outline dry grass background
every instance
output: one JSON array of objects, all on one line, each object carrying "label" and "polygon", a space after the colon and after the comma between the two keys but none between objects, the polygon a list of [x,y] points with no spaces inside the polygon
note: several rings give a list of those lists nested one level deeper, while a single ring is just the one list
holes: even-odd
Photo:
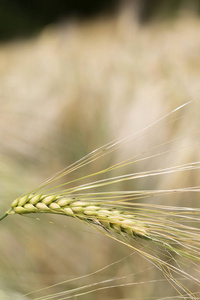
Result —
[{"label": "dry grass background", "polygon": [[[191,99],[196,99],[195,108],[187,108],[187,114],[179,114],[177,122],[165,122],[146,136],[117,154],[118,158],[137,153],[180,135],[185,135],[184,139],[176,141],[174,148],[187,144],[195,145],[198,140],[198,135],[190,134],[199,128],[199,103],[200,87],[199,83],[200,63],[200,20],[192,16],[180,16],[177,20],[163,23],[153,23],[145,27],[139,26],[130,13],[126,10],[111,19],[100,19],[80,24],[73,19],[67,23],[46,28],[40,35],[28,40],[7,43],[0,46],[0,170],[1,174],[0,209],[3,213],[13,200],[25,191],[40,183],[47,177],[105,143],[118,137],[123,137],[138,131],[177,106]],[[1,240],[0,249],[0,299],[34,299],[37,295],[22,297],[25,293],[57,282],[87,274],[96,270],[130,254],[128,249],[84,226],[77,221],[58,216],[40,216],[40,220],[29,217],[11,216],[1,222],[0,231]],[[90,278],[63,286],[62,290],[132,273],[136,274],[116,283],[145,281],[145,290],[141,283],[134,286],[111,289],[86,295],[80,299],[146,299],[163,297],[163,289],[168,288],[168,296],[174,295],[174,291],[168,287],[166,280],[157,284],[149,282],[163,277],[149,263],[136,254]],[[151,169],[199,159],[199,146],[193,146],[182,151],[174,151],[164,159],[154,158],[135,167],[134,171]],[[167,188],[182,186],[198,185],[199,177],[184,177],[180,174],[175,178],[159,178],[150,182],[144,181],[138,188]],[[86,172],[92,172],[116,159],[114,156],[91,166]],[[51,290],[40,292],[39,296],[60,291],[59,287]],[[184,200],[189,207],[188,199]]]}]

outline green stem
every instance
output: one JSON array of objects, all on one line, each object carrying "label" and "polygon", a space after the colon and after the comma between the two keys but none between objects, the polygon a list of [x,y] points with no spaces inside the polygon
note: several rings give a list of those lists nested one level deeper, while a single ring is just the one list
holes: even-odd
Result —
[{"label": "green stem", "polygon": [[3,213],[5,214],[0,217],[0,221],[4,219],[8,214],[7,212],[5,213]]}]

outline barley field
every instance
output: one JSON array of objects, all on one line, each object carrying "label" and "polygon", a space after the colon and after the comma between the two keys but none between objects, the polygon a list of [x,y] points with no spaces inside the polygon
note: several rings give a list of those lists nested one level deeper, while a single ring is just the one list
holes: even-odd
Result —
[{"label": "barley field", "polygon": [[[47,27],[38,35],[29,39],[0,44],[0,169],[1,175],[0,216],[8,211],[13,201],[24,194],[30,196],[24,201],[14,203],[12,213],[0,221],[0,298],[4,300],[91,299],[153,300],[164,299],[200,299],[200,246],[199,163],[200,87],[199,83],[200,65],[200,20],[194,16],[182,14],[175,20],[156,22],[143,26],[139,25],[130,11],[125,9],[113,18],[101,18],[87,22],[79,22],[73,19],[65,23]],[[37,213],[33,212],[33,199],[35,195],[41,195],[36,205]],[[46,199],[49,195],[57,197],[47,203]],[[30,213],[23,213],[25,208],[30,208]]]}]

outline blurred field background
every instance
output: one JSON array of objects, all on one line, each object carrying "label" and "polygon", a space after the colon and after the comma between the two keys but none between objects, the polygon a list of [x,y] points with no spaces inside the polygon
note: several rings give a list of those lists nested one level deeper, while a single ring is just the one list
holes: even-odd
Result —
[{"label": "blurred field background", "polygon": [[[195,103],[176,116],[156,127],[150,133],[105,159],[95,163],[77,174],[70,174],[69,179],[106,167],[112,162],[134,155],[179,136],[184,138],[161,149],[180,148],[160,158],[153,158],[134,166],[134,172],[154,169],[199,160],[199,104],[200,87],[199,83],[200,65],[200,25],[198,1],[173,1],[180,4],[178,9],[166,10],[164,5],[157,14],[154,6],[143,11],[137,5],[127,1],[125,6],[122,2],[113,13],[98,14],[89,18],[78,18],[75,14],[57,23],[48,23],[38,28],[25,38],[17,34],[6,39],[6,30],[1,29],[2,37],[0,48],[0,208],[2,213],[9,208],[11,202],[25,191],[30,190],[56,172],[109,141],[135,133],[186,101],[196,99]],[[50,215],[35,217],[10,216],[0,223],[0,298],[4,300],[17,299],[30,299],[75,287],[121,276],[128,276],[123,280],[110,282],[110,286],[119,282],[122,286],[92,293],[81,297],[81,299],[158,299],[164,297],[163,290],[168,289],[167,296],[172,296],[176,293],[152,265],[136,254],[113,266],[82,281],[74,282],[23,297],[26,293],[69,279],[88,274],[127,256],[131,253],[126,247],[101,235],[75,220],[63,217]],[[198,185],[199,179],[198,173],[187,177],[185,173],[175,176],[161,177],[135,183],[135,189],[157,189],[185,187]],[[176,195],[176,204],[191,206],[198,206],[198,198],[189,197],[183,199]],[[122,284],[135,281],[146,283],[127,287]],[[161,199],[171,204],[175,199]],[[158,285],[150,280],[162,280]],[[133,187],[125,185],[121,189],[128,189]],[[159,203],[160,199],[153,199]]]}]

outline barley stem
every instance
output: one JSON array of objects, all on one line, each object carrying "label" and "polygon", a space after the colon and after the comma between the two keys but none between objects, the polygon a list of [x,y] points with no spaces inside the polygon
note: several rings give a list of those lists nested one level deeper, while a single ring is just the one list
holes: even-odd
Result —
[{"label": "barley stem", "polygon": [[4,213],[0,218],[0,222],[2,220],[7,216],[8,216],[8,212]]}]

